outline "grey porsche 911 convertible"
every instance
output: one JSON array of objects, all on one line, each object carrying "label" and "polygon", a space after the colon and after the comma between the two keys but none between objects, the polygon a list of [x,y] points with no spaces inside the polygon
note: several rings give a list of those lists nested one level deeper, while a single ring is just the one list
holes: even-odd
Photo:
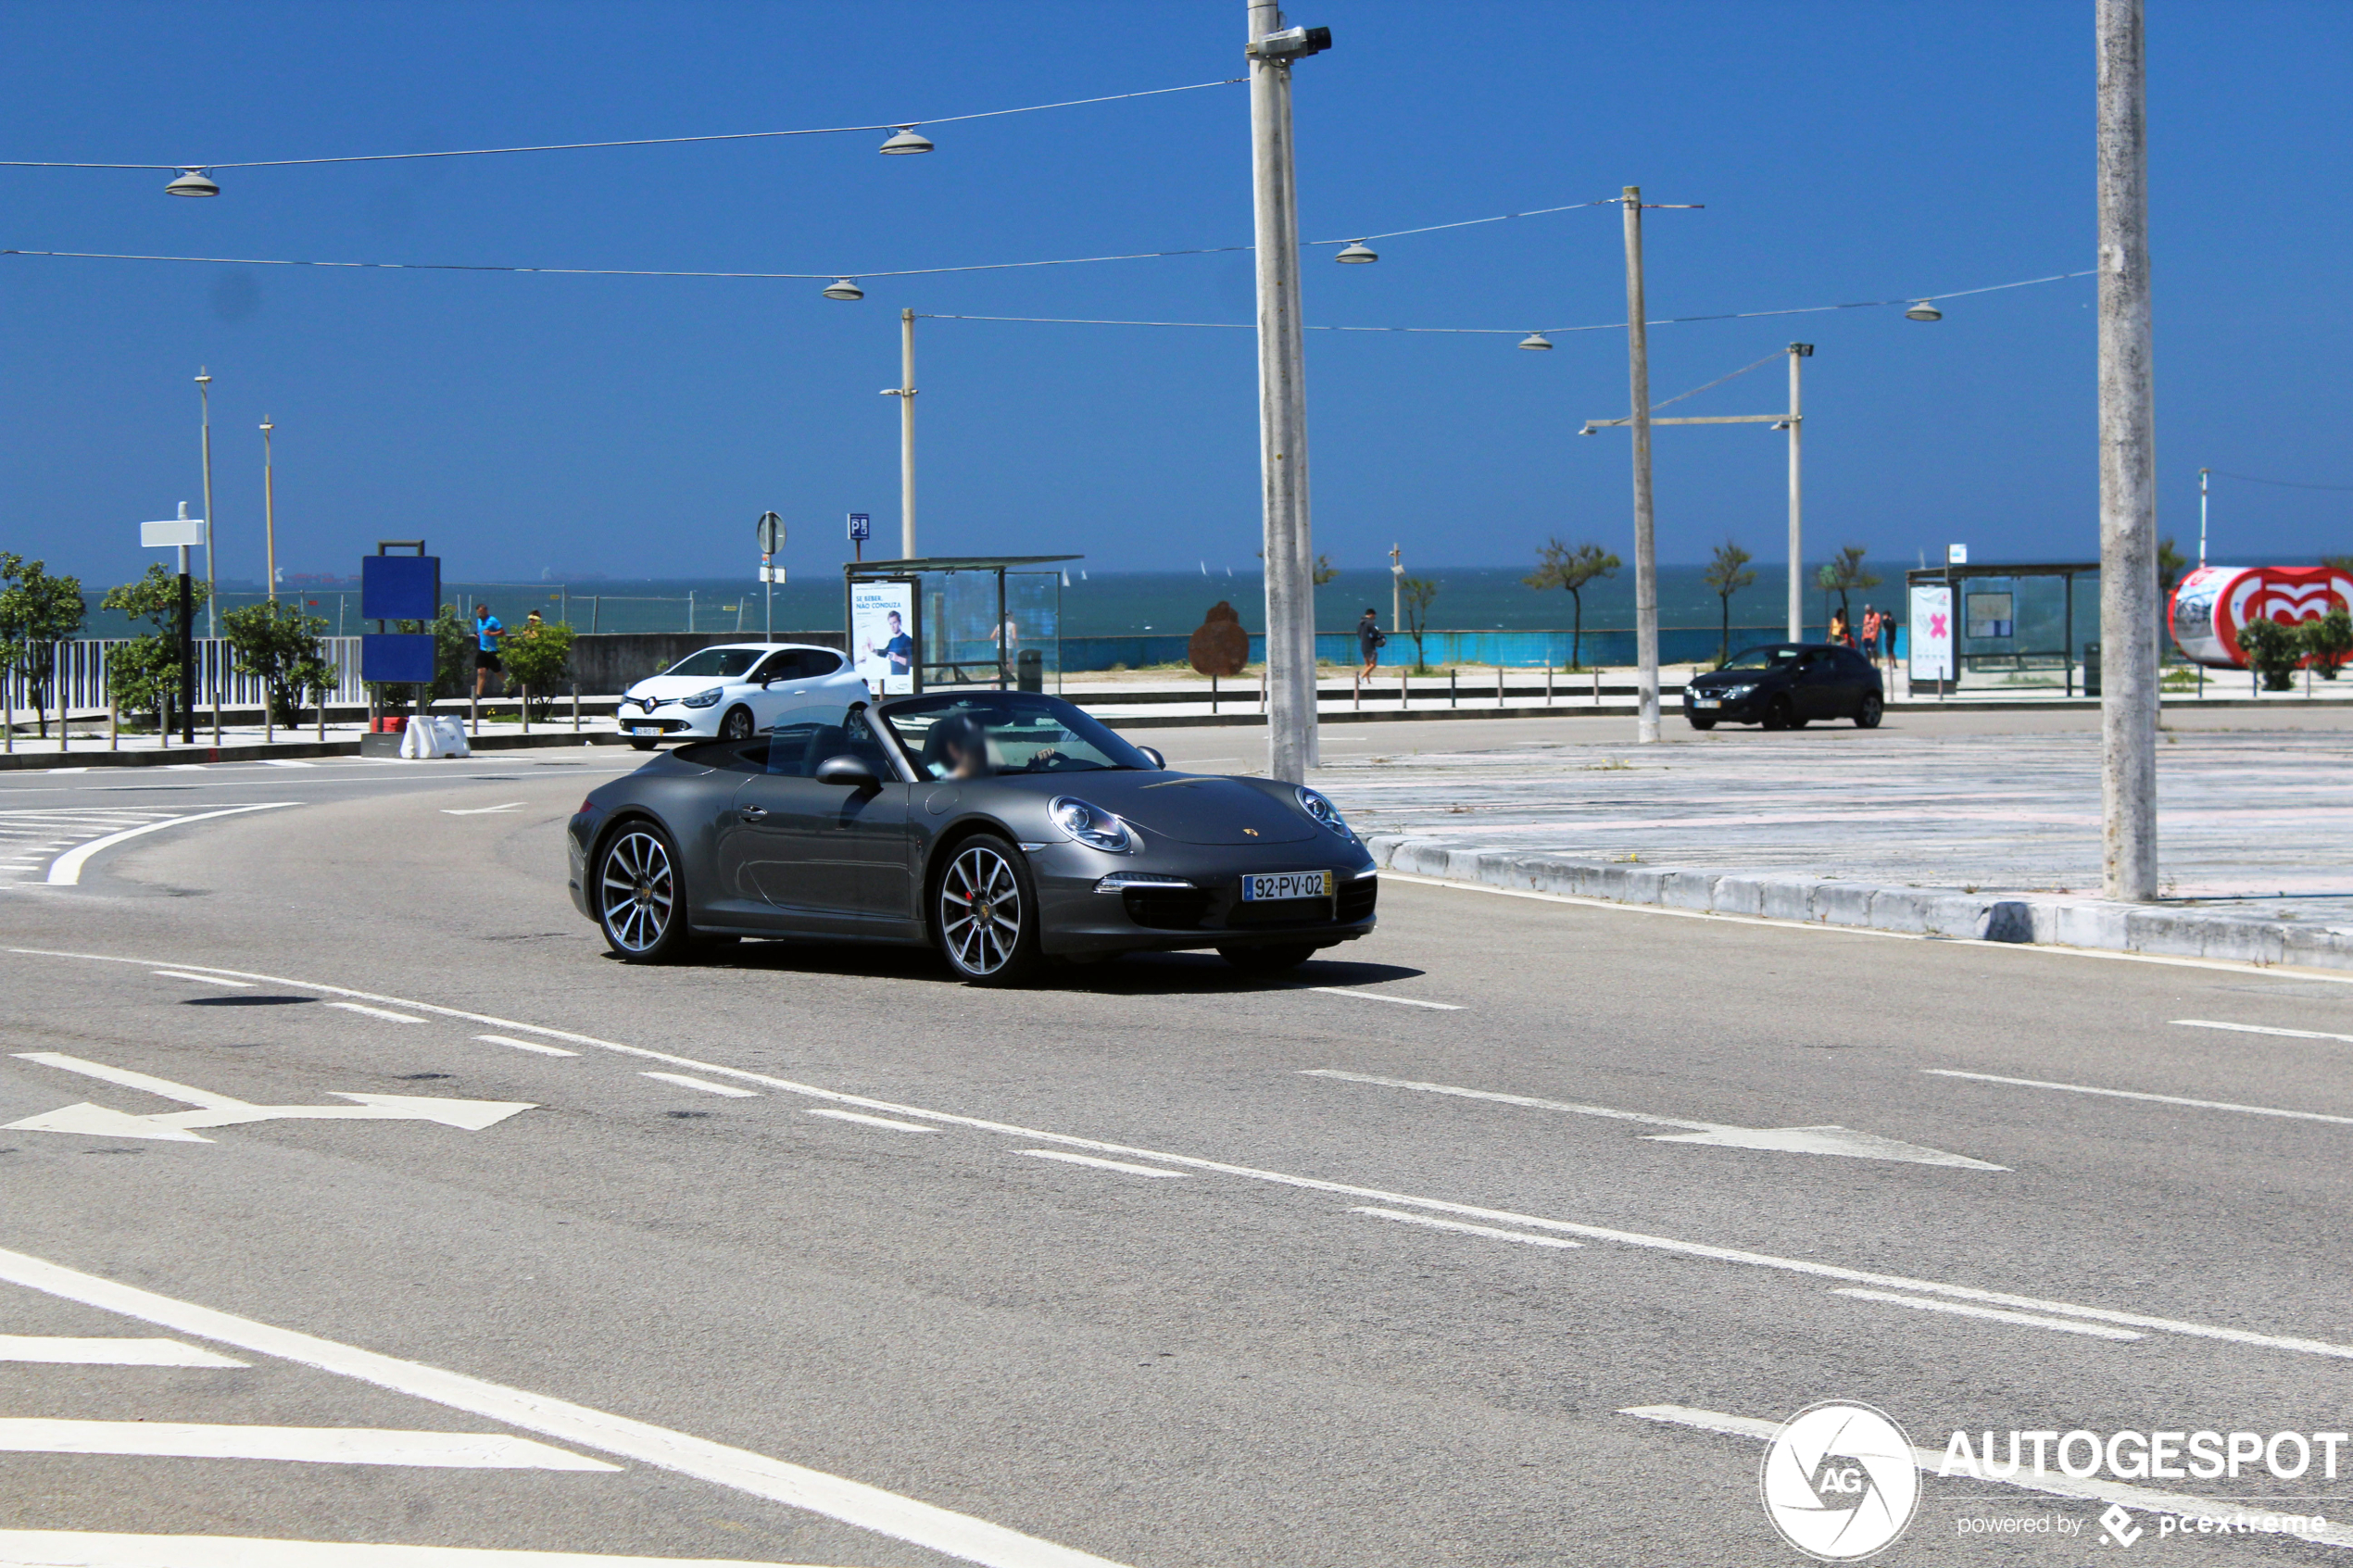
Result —
[{"label": "grey porsche 911 convertible", "polygon": [[1089,960],[1135,950],[1214,948],[1241,969],[1275,973],[1374,929],[1378,868],[1337,809],[1316,790],[1264,779],[1181,773],[1056,696],[996,691],[901,696],[787,711],[760,735],[685,746],[592,791],[568,826],[572,898],[623,961],[658,962],[679,957],[700,936],[762,936],[936,946],[961,976],[977,984],[1010,984],[1034,973],[1047,958]]}]

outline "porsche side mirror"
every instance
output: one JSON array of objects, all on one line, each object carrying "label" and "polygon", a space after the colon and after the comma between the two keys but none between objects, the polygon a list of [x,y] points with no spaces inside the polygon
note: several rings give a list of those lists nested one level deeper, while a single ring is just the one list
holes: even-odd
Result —
[{"label": "porsche side mirror", "polygon": [[879,788],[879,781],[873,768],[864,760],[853,755],[842,754],[828,759],[820,764],[814,776],[818,782],[865,791]]},{"label": "porsche side mirror", "polygon": [[1136,748],[1149,759],[1157,770],[1167,771],[1167,764],[1164,755],[1156,748],[1147,746],[1139,746]]}]

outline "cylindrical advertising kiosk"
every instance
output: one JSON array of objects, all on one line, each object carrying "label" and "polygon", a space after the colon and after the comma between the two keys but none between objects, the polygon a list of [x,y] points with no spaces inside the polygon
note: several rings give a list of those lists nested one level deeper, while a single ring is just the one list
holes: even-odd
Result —
[{"label": "cylindrical advertising kiosk", "polygon": [[2246,567],[2205,566],[2190,571],[2176,588],[2168,612],[2172,637],[2185,657],[2197,663],[2213,668],[2246,669],[2246,660],[2238,642],[2238,630],[2259,617],[2290,624],[2320,618],[2339,608],[2353,610],[2353,577],[2329,567]]}]

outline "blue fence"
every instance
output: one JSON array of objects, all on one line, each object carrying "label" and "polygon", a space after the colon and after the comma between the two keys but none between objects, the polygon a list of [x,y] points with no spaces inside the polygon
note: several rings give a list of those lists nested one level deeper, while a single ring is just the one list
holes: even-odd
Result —
[{"label": "blue fence", "polygon": [[[1500,665],[1509,668],[1567,668],[1571,662],[1572,633],[1567,630],[1518,631],[1438,630],[1424,634],[1424,648],[1429,664]],[[1062,668],[1065,673],[1186,663],[1189,636],[1158,633],[1124,636],[1067,636],[1061,639]],[[1586,629],[1577,641],[1578,661],[1585,666],[1635,664],[1635,632],[1629,628]],[[1660,658],[1666,663],[1711,662],[1718,654],[1721,633],[1717,627],[1671,627],[1660,631]],[[1317,659],[1347,667],[1360,659],[1353,632],[1317,633]],[[1392,632],[1379,657],[1382,667],[1405,667],[1414,663],[1415,641],[1409,634]],[[1783,628],[1777,626],[1734,626],[1730,634],[1731,650],[1781,640]],[[1252,634],[1250,659],[1254,664],[1265,659],[1265,637]],[[1819,639],[1826,628],[1807,626],[1806,636]]]}]

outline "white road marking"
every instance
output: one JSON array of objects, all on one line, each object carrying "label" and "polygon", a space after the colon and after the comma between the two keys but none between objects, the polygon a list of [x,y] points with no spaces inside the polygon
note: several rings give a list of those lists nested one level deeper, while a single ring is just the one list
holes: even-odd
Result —
[{"label": "white road marking", "polygon": [[195,1110],[138,1116],[85,1102],[6,1124],[6,1129],[211,1143],[191,1130],[274,1120],[422,1120],[470,1131],[483,1130],[535,1105],[525,1102],[497,1102],[443,1098],[333,1092],[335,1098],[356,1102],[343,1106],[258,1105],[223,1095],[59,1053],[17,1053],[18,1058],[197,1107]]},{"label": "white road marking", "polygon": [[2202,1099],[2189,1098],[2003,1076],[1954,1070],[1922,1069],[1923,1073],[1974,1081],[2197,1108],[2353,1126],[2353,1117]]},{"label": "white road marking", "polygon": [[1187,1173],[1076,1154],[1058,1150],[1025,1149],[1019,1151],[1022,1155],[1152,1178],[1181,1179]]},{"label": "white road marking", "polygon": [[1681,1133],[1644,1135],[1646,1141],[1695,1144],[1769,1151],[1893,1160],[1997,1172],[2007,1167],[1835,1125],[1754,1129],[1496,1092],[1330,1070],[1302,1070],[1302,1074],[1344,1081],[1681,1129]]},{"label": "white road marking", "polygon": [[460,815],[488,814],[506,811],[523,806],[528,802],[518,801],[494,806],[471,809],[443,809],[442,814]]},{"label": "white road marking", "polygon": [[208,765],[184,763],[166,765],[165,771],[206,771]]},{"label": "white road marking", "polygon": [[1464,1010],[1460,1005],[1417,999],[1338,986],[1308,986],[1303,988],[1320,993],[1440,1010]]},{"label": "white road marking", "polygon": [[179,1332],[346,1376],[585,1449],[690,1476],[819,1514],[991,1568],[1120,1568],[1111,1561],[845,1478],[580,1405],[208,1309],[11,1251],[0,1249],[0,1279]]},{"label": "white road marking", "polygon": [[916,1123],[830,1108],[814,1108],[804,1110],[806,1114],[891,1129],[927,1134],[937,1133],[940,1129]]},{"label": "white road marking", "polygon": [[473,1037],[478,1041],[501,1045],[535,1053],[558,1057],[578,1057],[578,1052],[546,1045],[497,1035],[480,1035]]},{"label": "white road marking", "polygon": [[1844,1297],[2016,1324],[2060,1331],[2120,1341],[2132,1341],[2145,1338],[2144,1334],[2100,1324],[1902,1295],[1865,1288],[1837,1287],[1831,1292]]},{"label": "white road marking", "polygon": [[425,1021],[415,1016],[372,1006],[348,1001],[329,1001],[326,1006],[387,1022],[405,1023],[418,1023]]},{"label": "white road marking", "polygon": [[656,1072],[645,1072],[641,1075],[676,1085],[729,1098],[759,1098],[757,1091],[711,1082],[682,1074]]},{"label": "white road marking", "polygon": [[155,976],[234,988],[253,988],[255,983],[172,970],[156,970],[151,972]]},{"label": "white road marking", "polygon": [[132,838],[177,825],[248,812],[290,807],[299,804],[296,802],[270,802],[236,807],[167,818],[110,834],[76,847],[52,862],[45,879],[52,885],[77,885],[85,864],[94,854]]},{"label": "white road marking", "polygon": [[[0,1335],[0,1361],[32,1362],[62,1364],[224,1368],[241,1368],[251,1364],[169,1339],[156,1338],[44,1336]],[[9,1561],[1,1553],[0,1563]]]},{"label": "white road marking", "polygon": [[0,1452],[246,1459],[300,1462],[370,1464],[439,1468],[614,1471],[622,1467],[527,1439],[501,1434],[191,1424],[141,1421],[121,1422],[0,1417]]},{"label": "white road marking", "polygon": [[2171,1020],[2175,1025],[2288,1037],[2353,1043],[2353,1035],[2338,1034],[2215,1021],[2191,1020]]},{"label": "white road marking", "polygon": [[1627,913],[1768,927],[1776,929],[1993,949],[2008,952],[2259,974],[2284,981],[2330,983],[2353,985],[2353,974],[2319,969],[2028,943],[2005,942],[1880,930],[1873,928],[1626,903],[1616,900],[1513,888],[1402,872],[1381,868],[1381,880]]},{"label": "white road marking", "polygon": [[11,1568],[791,1568],[740,1561],[630,1557],[543,1551],[195,1536],[0,1530],[0,1563]]},{"label": "white road marking", "polygon": [[1353,1207],[1351,1212],[1444,1230],[1555,1248],[1579,1248],[1585,1244],[1572,1239],[1548,1236],[1366,1206]]},{"label": "white road marking", "polygon": [[265,759],[261,765],[283,768],[313,768],[315,764],[307,760],[289,759]]},{"label": "white road marking", "polygon": [[[2271,1334],[1849,1268],[1843,1266],[1534,1215],[1118,1144],[862,1096],[581,1034],[424,1002],[255,972],[216,971],[269,984],[401,1005],[449,1018],[535,1035],[638,1060],[661,1061],[837,1105],[1114,1155],[1131,1155],[1240,1179],[1562,1233],[1670,1254],[2010,1307],[2203,1339],[2333,1359],[2353,1360],[2353,1345]],[[11,955],[147,966],[174,960],[10,947]]]},{"label": "white road marking", "polygon": [[[2259,1509],[2228,1499],[2206,1499],[2092,1478],[2077,1480],[2056,1472],[2039,1474],[2023,1467],[2013,1476],[1968,1476],[1965,1471],[1953,1472],[1974,1484],[1981,1480],[2057,1497],[2120,1505],[2124,1508],[2189,1519],[2229,1519],[2253,1514],[2289,1514],[2308,1505],[2266,1498]],[[1617,1413],[1718,1434],[1769,1441],[1778,1434],[1782,1424],[1673,1405],[1622,1408]],[[2353,1530],[2340,1524],[2322,1524],[2278,1533],[2336,1547],[2353,1547]],[[1911,1451],[1916,1467],[1928,1475],[1946,1474],[1944,1453],[1915,1447]]]}]

